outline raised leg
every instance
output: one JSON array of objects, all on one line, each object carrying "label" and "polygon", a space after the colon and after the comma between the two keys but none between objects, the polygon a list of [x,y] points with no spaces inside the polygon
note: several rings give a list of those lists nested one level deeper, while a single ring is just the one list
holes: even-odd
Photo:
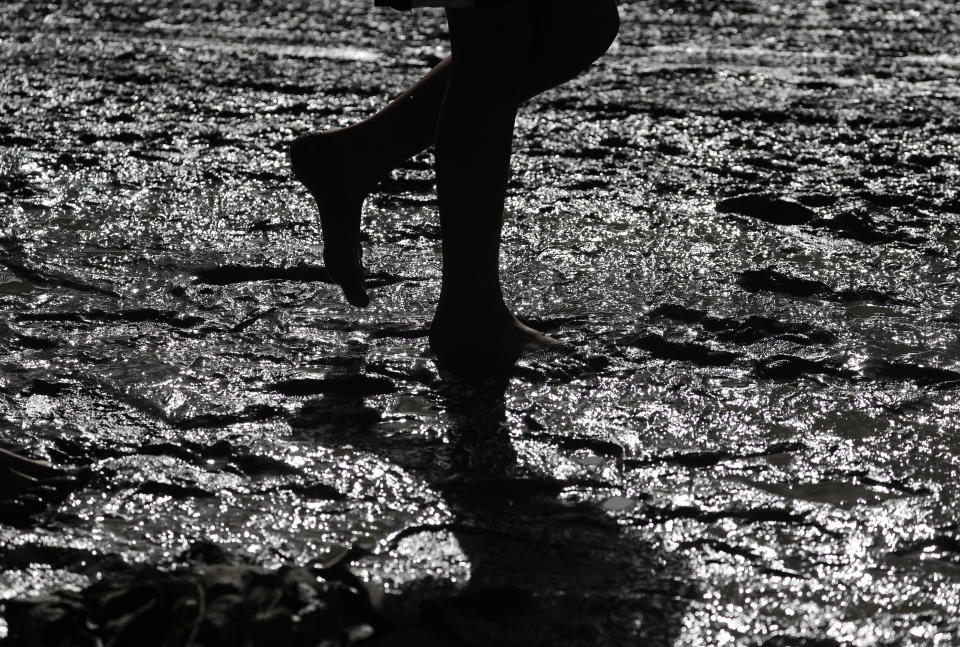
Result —
[{"label": "raised leg", "polygon": [[326,133],[314,133],[300,137],[291,144],[290,159],[296,177],[307,187],[318,206],[324,242],[324,264],[331,279],[342,287],[346,298],[351,304],[363,307],[369,302],[364,286],[360,247],[361,214],[363,202],[382,177],[402,162],[431,145],[449,76],[449,62],[445,61],[385,108],[366,120],[347,128]]}]

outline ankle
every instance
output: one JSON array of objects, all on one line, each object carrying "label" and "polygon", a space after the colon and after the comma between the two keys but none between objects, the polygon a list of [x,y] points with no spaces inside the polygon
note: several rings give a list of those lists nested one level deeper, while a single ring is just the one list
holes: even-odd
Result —
[{"label": "ankle", "polygon": [[522,355],[556,346],[558,341],[522,323],[505,308],[493,311],[445,312],[439,308],[432,323],[429,336],[430,346],[439,361],[478,368],[506,369]]},{"label": "ankle", "polygon": [[476,290],[466,290],[458,291],[442,289],[436,310],[435,318],[459,320],[474,320],[478,321],[503,320],[511,319],[513,315],[505,303],[499,289],[482,291]]}]

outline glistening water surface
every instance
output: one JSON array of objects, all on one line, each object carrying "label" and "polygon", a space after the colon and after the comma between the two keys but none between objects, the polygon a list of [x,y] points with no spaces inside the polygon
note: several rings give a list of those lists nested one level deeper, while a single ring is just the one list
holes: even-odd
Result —
[{"label": "glistening water surface", "polygon": [[[144,565],[171,569],[215,543],[227,558],[271,569],[345,562],[399,627],[425,599],[469,601],[445,608],[448,642],[438,644],[651,645],[960,645],[960,531],[956,521],[960,429],[960,19],[952,2],[865,0],[857,3],[659,0],[622,5],[623,33],[608,55],[578,80],[531,101],[518,121],[502,273],[510,301],[524,318],[577,349],[566,356],[529,357],[508,378],[477,382],[437,370],[424,337],[438,291],[439,240],[431,156],[428,152],[397,170],[365,206],[366,258],[375,299],[368,310],[346,306],[323,270],[315,208],[286,167],[285,150],[291,137],[311,130],[346,125],[373,112],[446,55],[442,14],[373,12],[364,1],[7,3],[0,6],[0,444],[46,460],[74,477],[15,498],[4,494],[0,508],[0,599],[81,589]],[[524,603],[508,614],[472,609],[467,594],[508,591]]]}]

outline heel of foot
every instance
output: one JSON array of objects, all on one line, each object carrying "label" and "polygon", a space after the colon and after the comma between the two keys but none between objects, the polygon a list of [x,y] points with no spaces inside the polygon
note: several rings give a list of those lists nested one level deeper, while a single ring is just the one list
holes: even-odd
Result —
[{"label": "heel of foot", "polygon": [[499,371],[508,370],[520,357],[559,346],[558,341],[521,323],[510,315],[509,319],[477,326],[475,321],[462,321],[456,325],[435,319],[430,331],[430,347],[440,362],[460,366]]}]

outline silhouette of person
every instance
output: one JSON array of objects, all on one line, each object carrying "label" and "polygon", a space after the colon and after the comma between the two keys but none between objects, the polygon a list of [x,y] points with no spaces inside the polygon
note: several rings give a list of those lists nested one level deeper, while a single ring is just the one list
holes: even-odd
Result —
[{"label": "silhouette of person", "polygon": [[605,53],[620,29],[616,0],[376,0],[376,4],[402,9],[414,6],[446,6],[452,54],[393,102],[369,118],[347,128],[299,137],[291,144],[290,157],[294,173],[314,197],[318,205],[324,243],[323,259],[327,270],[351,304],[362,307],[370,302],[364,286],[360,244],[361,205],[382,178],[412,156],[435,145],[437,185],[442,239],[442,288],[430,329],[430,345],[439,360],[470,365],[508,364],[524,353],[557,344],[552,338],[519,322],[504,302],[499,277],[499,256],[505,194],[509,177],[512,139],[517,110],[523,101],[572,79]]}]

